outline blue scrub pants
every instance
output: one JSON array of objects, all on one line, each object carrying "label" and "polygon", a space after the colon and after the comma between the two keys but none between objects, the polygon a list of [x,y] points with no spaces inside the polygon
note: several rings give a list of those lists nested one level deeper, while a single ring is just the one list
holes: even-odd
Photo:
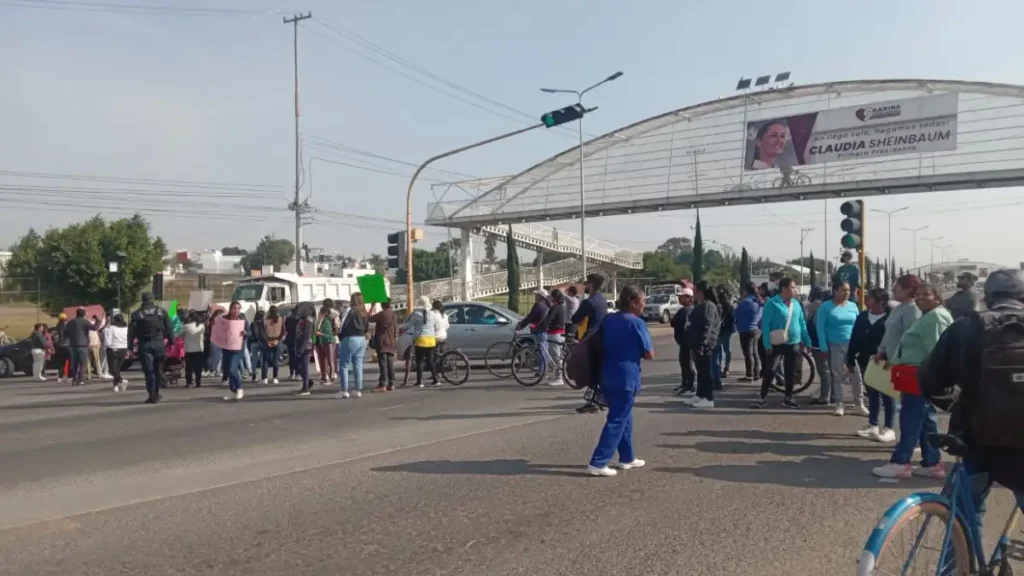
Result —
[{"label": "blue scrub pants", "polygon": [[634,460],[632,437],[633,421],[632,409],[634,404],[636,393],[632,390],[602,388],[608,407],[607,420],[589,465],[599,468],[607,466],[617,451],[619,456],[619,462],[628,463]]}]

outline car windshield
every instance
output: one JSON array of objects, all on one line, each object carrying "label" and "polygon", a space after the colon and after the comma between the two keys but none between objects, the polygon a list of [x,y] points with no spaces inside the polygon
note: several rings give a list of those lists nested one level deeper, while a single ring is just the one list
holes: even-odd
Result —
[{"label": "car windshield", "polygon": [[237,287],[231,299],[238,302],[247,301],[259,301],[262,296],[264,288],[264,284],[246,284]]},{"label": "car windshield", "polygon": [[647,304],[654,304],[658,305],[663,304],[667,304],[669,301],[669,295],[661,294],[651,295],[647,300]]},{"label": "car windshield", "polygon": [[488,304],[488,307],[493,310],[508,318],[513,322],[517,322],[523,318],[523,316],[517,313],[506,307],[499,305],[492,304]]}]

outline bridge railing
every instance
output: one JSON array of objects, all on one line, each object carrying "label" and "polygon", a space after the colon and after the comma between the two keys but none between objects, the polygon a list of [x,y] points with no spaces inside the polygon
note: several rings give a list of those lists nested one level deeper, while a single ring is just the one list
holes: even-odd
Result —
[{"label": "bridge railing", "polygon": [[[531,244],[560,252],[575,254],[581,254],[580,233],[555,228],[537,223],[512,224],[513,236],[527,244]],[[643,267],[643,253],[627,249],[593,237],[588,237],[586,243],[586,251],[589,259],[599,259],[626,267],[639,269]],[[482,226],[481,230],[496,236],[505,234],[505,229],[498,226]]]}]

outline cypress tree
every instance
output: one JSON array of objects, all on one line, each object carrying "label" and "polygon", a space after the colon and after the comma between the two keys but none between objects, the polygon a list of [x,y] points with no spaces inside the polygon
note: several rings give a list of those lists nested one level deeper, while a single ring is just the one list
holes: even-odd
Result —
[{"label": "cypress tree", "polygon": [[520,263],[512,233],[511,223],[508,228],[506,240],[507,249],[506,266],[507,270],[508,300],[508,308],[516,312],[519,312],[520,286]]}]

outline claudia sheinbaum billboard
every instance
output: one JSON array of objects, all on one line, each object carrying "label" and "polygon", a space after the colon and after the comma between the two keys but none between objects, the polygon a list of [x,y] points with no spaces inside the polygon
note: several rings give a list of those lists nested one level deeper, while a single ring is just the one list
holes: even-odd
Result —
[{"label": "claudia sheinbaum billboard", "polygon": [[747,171],[866,159],[903,154],[927,153],[956,150],[958,94],[950,93],[833,109],[748,123],[744,166]]}]

